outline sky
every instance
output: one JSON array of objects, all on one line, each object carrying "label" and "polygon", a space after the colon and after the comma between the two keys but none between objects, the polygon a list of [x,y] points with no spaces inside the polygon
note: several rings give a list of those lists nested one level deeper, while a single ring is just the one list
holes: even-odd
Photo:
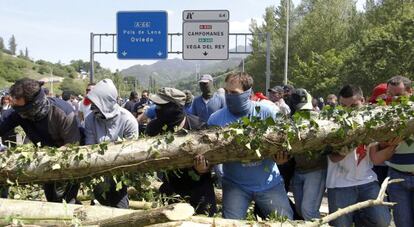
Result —
[{"label": "sky", "polygon": [[[71,60],[81,59],[89,62],[90,44],[90,33],[116,33],[116,12],[121,11],[129,11],[164,10],[168,12],[168,33],[182,32],[182,10],[230,10],[230,33],[241,32],[247,32],[252,18],[261,23],[266,7],[280,4],[280,0],[36,0],[0,0],[0,35],[7,47],[10,36],[15,35],[18,50],[28,48],[30,57],[35,60],[44,59],[55,63],[59,61],[67,65]],[[110,68],[113,72],[117,69],[121,70],[137,64],[150,64],[155,62],[151,60],[118,60],[115,54],[102,55],[95,55],[95,61],[100,62],[103,67]],[[102,48],[110,49],[112,41],[103,39]],[[168,58],[181,58],[182,55],[170,54]],[[358,0],[358,8],[362,9],[362,0]],[[293,0],[294,5],[298,5],[301,0]],[[234,42],[230,41],[230,49]],[[181,45],[179,40],[176,45]]]}]

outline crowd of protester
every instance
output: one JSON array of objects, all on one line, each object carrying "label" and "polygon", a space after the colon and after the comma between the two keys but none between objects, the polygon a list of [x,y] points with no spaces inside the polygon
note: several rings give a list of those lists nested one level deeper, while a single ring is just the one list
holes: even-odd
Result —
[{"label": "crowd of protester", "polygon": [[[61,97],[50,97],[46,88],[40,82],[26,78],[19,80],[1,97],[0,112],[0,135],[2,139],[2,149],[16,144],[15,127],[21,126],[30,141],[41,146],[58,147],[73,143],[88,145],[121,139],[139,139],[140,135],[153,136],[184,129],[189,131],[200,130],[214,126],[225,127],[245,117],[269,118],[292,117],[295,113],[309,112],[312,119],[316,118],[321,110],[338,106],[355,109],[368,105],[375,105],[380,98],[388,104],[402,96],[410,96],[412,92],[411,80],[401,76],[395,76],[375,87],[370,98],[366,99],[359,86],[345,85],[336,94],[329,94],[326,98],[314,97],[304,88],[295,88],[291,85],[275,86],[268,90],[269,98],[260,92],[253,92],[253,78],[246,73],[234,73],[226,76],[224,88],[215,89],[213,76],[204,74],[198,82],[201,95],[194,98],[191,92],[168,87],[160,88],[156,94],[150,94],[146,89],[139,94],[133,90],[127,102],[121,102],[116,87],[110,79],[105,79],[95,84],[88,84],[83,99],[64,92]],[[214,190],[215,186],[223,188],[222,216],[229,219],[245,219],[249,207],[254,200],[255,214],[263,218],[276,214],[291,219],[311,220],[320,217],[320,208],[323,197],[326,193],[330,213],[359,202],[376,198],[380,189],[380,184],[386,176],[404,179],[402,183],[391,185],[388,189],[389,201],[398,203],[391,209],[397,227],[414,226],[414,144],[408,144],[401,138],[397,137],[385,142],[362,144],[351,148],[347,155],[341,155],[321,146],[320,151],[311,156],[306,152],[290,155],[285,151],[277,152],[273,157],[254,162],[235,161],[211,166],[202,154],[195,156],[193,166],[176,171],[158,173],[162,184],[158,191],[167,196],[178,195],[186,199],[196,209],[196,213],[214,216],[218,211]],[[337,226],[389,226],[391,219],[391,210],[384,206],[373,206],[349,213],[334,220],[329,224]],[[119,208],[128,208],[127,184],[117,189],[113,177],[108,176],[94,190],[94,203]],[[78,183],[65,181],[44,183],[44,191],[48,201],[57,202],[77,203]],[[7,187],[3,186],[1,196],[7,198]],[[287,191],[292,191],[294,202],[288,198]]]}]

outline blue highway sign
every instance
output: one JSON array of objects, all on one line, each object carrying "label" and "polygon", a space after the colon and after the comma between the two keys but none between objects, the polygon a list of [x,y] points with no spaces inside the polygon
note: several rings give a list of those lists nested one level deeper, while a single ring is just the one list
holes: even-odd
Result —
[{"label": "blue highway sign", "polygon": [[168,50],[167,48],[168,38],[167,24],[168,16],[166,11],[122,11],[117,13],[117,57],[120,59],[166,59],[168,56]]}]

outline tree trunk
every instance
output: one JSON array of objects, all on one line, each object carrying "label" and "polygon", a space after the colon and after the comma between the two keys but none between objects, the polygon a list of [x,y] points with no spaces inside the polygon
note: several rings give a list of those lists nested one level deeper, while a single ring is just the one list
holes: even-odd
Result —
[{"label": "tree trunk", "polygon": [[142,226],[150,224],[183,220],[187,219],[194,214],[194,209],[191,205],[183,203],[174,204],[164,207],[154,209],[137,211],[126,209],[122,209],[99,206],[86,206],[70,204],[54,203],[35,201],[12,200],[4,199],[0,199],[0,225],[3,226],[11,223],[13,219],[21,221],[24,224],[47,225],[69,225],[72,223],[79,223],[83,225],[116,226]]},{"label": "tree trunk", "polygon": [[[137,141],[128,141],[116,144],[102,144],[93,146],[77,147],[66,147],[59,150],[41,149],[35,152],[24,152],[4,155],[0,155],[0,182],[4,182],[8,179],[12,181],[18,180],[19,183],[40,183],[55,180],[76,179],[125,171],[143,172],[164,169],[173,169],[192,166],[194,156],[201,153],[208,159],[210,164],[221,163],[231,161],[240,161],[257,160],[265,157],[269,157],[278,151],[289,149],[289,153],[318,152],[328,144],[336,150],[347,145],[361,143],[368,143],[374,141],[385,141],[398,135],[403,136],[410,136],[414,130],[414,121],[411,107],[402,113],[410,111],[408,117],[404,118],[395,116],[386,118],[382,121],[377,121],[375,127],[370,123],[370,127],[364,124],[375,115],[381,116],[394,111],[391,107],[377,107],[376,109],[360,112],[360,116],[364,115],[365,122],[361,125],[354,124],[350,121],[353,128],[340,135],[344,130],[344,124],[326,120],[318,120],[318,129],[307,126],[293,132],[294,136],[290,136],[286,130],[281,130],[287,123],[277,126],[268,127],[266,131],[250,131],[239,129],[214,129],[182,135],[169,135],[150,138],[141,138]],[[252,138],[260,134],[260,155],[255,151],[249,150],[250,142],[236,142],[241,138]],[[225,134],[229,131],[234,133],[226,138]],[[290,145],[286,145],[288,140]]]},{"label": "tree trunk", "polygon": [[112,208],[100,206],[86,206],[70,204],[54,203],[35,201],[0,199],[0,224],[1,226],[9,224],[11,219],[21,220],[24,224],[51,225],[69,225],[77,219],[79,222],[96,221],[102,219],[103,217],[107,218],[111,218],[122,215],[138,212],[133,210]]},{"label": "tree trunk", "polygon": [[102,227],[110,227],[114,226],[118,227],[137,226],[145,226],[156,223],[161,223],[175,221],[184,220],[190,218],[194,213],[194,208],[188,204],[184,203],[178,203],[176,204],[172,204],[165,207],[149,210],[137,212],[109,218],[97,221],[87,222],[82,223],[85,224],[93,224],[98,225]]},{"label": "tree trunk", "polygon": [[[237,220],[218,218],[213,218],[198,216],[193,216],[186,220],[180,221],[170,222],[154,224],[147,227],[182,227],[187,226],[210,227],[250,227],[254,226],[261,227],[304,227],[311,222],[299,221],[287,221],[281,222],[271,221],[265,221],[255,222],[243,220]],[[322,226],[328,226],[330,225],[324,224],[319,225]]]}]

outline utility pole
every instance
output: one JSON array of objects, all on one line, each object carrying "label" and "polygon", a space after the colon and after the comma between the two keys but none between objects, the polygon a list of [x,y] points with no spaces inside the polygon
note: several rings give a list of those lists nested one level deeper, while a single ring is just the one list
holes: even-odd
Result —
[{"label": "utility pole", "polygon": [[53,68],[51,68],[51,92],[50,90],[52,96],[54,94],[53,91],[53,81],[54,83],[53,78]]},{"label": "utility pole", "polygon": [[286,12],[286,30],[285,47],[285,68],[283,84],[286,85],[288,82],[288,55],[289,37],[289,18],[290,4],[290,0],[287,0]]},{"label": "utility pole", "polygon": [[268,96],[268,90],[270,87],[270,75],[271,74],[270,67],[270,49],[271,51],[270,42],[270,32],[267,32],[266,35],[266,96]]},{"label": "utility pole", "polygon": [[90,73],[89,71],[90,77],[90,83],[93,83],[94,79],[94,35],[91,31],[90,36]]}]

